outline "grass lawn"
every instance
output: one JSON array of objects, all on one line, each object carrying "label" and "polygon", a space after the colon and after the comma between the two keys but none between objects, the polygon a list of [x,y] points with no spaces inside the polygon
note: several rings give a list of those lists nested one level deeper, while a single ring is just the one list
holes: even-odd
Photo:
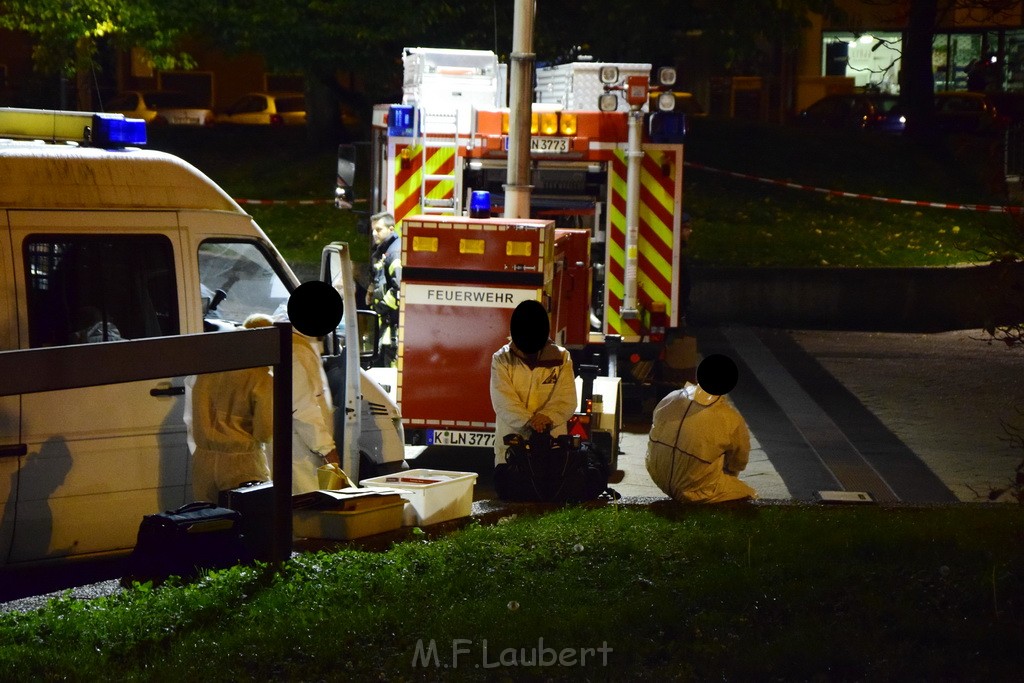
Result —
[{"label": "grass lawn", "polygon": [[5,680],[519,680],[581,679],[622,680],[1017,680],[1024,643],[1024,519],[1014,506],[909,509],[802,507],[699,508],[668,505],[662,508],[575,508],[514,518],[489,526],[474,525],[434,540],[410,540],[381,553],[351,550],[301,555],[278,572],[245,566],[214,574],[191,586],[133,589],[112,597],[89,601],[59,600],[37,613],[0,615],[0,676]]},{"label": "grass lawn", "polygon": [[[999,241],[1017,234],[1017,222],[1007,214],[909,206],[842,197],[738,178],[689,167],[684,177],[685,209],[695,217],[692,258],[707,265],[816,267],[821,266],[875,267],[940,266],[985,261],[1004,250]],[[999,152],[991,139],[964,137],[921,146],[900,137],[841,133],[823,133],[741,122],[708,120],[695,122],[686,151],[687,160],[712,168],[825,189],[903,200],[965,204],[1006,205]]]},{"label": "grass lawn", "polygon": [[[1003,249],[997,241],[1019,233],[1008,215],[894,205],[803,191],[687,168],[684,175],[684,207],[694,218],[695,232],[690,245],[690,258],[703,265],[738,266],[939,266],[986,261]],[[989,141],[967,138],[921,147],[900,138],[811,133],[782,127],[709,120],[694,122],[686,149],[686,159],[709,167],[825,188],[909,200],[1003,205],[1000,175],[985,161],[999,158]],[[265,130],[156,130],[149,146],[178,154],[205,171],[236,199],[331,199],[334,189],[336,149],[310,146],[300,128]],[[326,204],[311,206],[245,206],[292,264],[318,264],[321,245],[330,241],[349,241],[356,256],[369,252],[367,237],[356,233],[356,216]]]}]

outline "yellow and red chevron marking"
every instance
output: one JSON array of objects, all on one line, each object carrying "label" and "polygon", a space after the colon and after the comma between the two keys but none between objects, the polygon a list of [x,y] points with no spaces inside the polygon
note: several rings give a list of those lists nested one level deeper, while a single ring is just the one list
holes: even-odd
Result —
[{"label": "yellow and red chevron marking", "polygon": [[625,247],[626,223],[627,171],[624,152],[617,151],[609,163],[608,235],[607,240],[604,330],[605,334],[616,334],[625,337],[638,337],[641,332],[639,320],[624,320],[620,313],[625,294],[625,266],[626,260]]},{"label": "yellow and red chevron marking", "polygon": [[[422,203],[423,175],[452,175],[455,171],[455,149],[451,147],[429,148],[424,169],[422,144],[409,145],[395,144],[392,161],[395,176],[393,201],[389,204],[394,207],[393,214],[398,224],[407,216],[422,213]],[[442,181],[430,180],[425,185],[426,197],[432,199],[451,199],[455,192],[455,183],[449,180]]]},{"label": "yellow and red chevron marking", "polygon": [[[678,273],[680,241],[682,147],[668,146],[662,149],[648,146],[642,159],[637,254],[637,303],[643,310],[649,310],[652,302],[664,302],[672,325],[678,324],[677,295],[673,284]],[[617,151],[609,165],[609,220],[606,283],[607,299],[605,321],[606,333],[627,337],[640,335],[643,331],[640,320],[623,320],[620,311],[625,294],[627,165],[624,151]]]}]

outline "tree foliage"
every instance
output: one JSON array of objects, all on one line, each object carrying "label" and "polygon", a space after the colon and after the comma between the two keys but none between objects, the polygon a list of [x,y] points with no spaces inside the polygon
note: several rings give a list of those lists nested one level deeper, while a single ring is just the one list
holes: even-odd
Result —
[{"label": "tree foliage", "polygon": [[69,76],[92,69],[100,44],[107,43],[121,49],[141,48],[146,50],[155,67],[162,69],[191,66],[192,62],[188,55],[178,50],[178,38],[190,28],[192,12],[173,0],[0,0],[0,27],[27,32],[34,41],[33,58],[36,69],[43,73]]},{"label": "tree foliage", "polygon": [[830,0],[650,0],[641,5],[613,0],[551,0],[539,3],[537,32],[538,52],[543,56],[557,56],[560,47],[585,43],[599,60],[649,62],[656,64],[672,64],[677,61],[681,44],[688,40],[700,42],[718,70],[747,70],[764,61],[764,55],[777,45],[792,51],[799,47],[803,29],[808,25],[808,12],[829,13],[834,12],[834,2]]},{"label": "tree foliage", "polygon": [[[347,0],[224,0],[213,7],[203,28],[221,48],[238,51],[256,51],[263,55],[271,70],[323,75],[342,70],[357,73],[371,93],[393,86],[403,47],[425,44],[448,47],[468,47],[467,38],[478,35],[473,2],[377,3]],[[468,24],[472,34],[462,35],[459,31]]]}]

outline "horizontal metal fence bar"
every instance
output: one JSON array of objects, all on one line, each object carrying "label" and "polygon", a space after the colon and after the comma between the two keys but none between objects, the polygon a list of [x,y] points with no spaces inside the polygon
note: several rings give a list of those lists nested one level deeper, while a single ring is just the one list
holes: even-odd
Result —
[{"label": "horizontal metal fence bar", "polygon": [[122,341],[0,352],[0,396],[77,388],[273,365],[280,360],[280,333],[276,328],[269,327],[249,330],[205,333]]}]

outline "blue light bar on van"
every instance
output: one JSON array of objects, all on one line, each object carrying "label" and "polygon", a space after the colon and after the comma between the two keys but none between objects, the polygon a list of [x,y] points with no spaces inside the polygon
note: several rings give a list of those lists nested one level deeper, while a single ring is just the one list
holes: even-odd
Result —
[{"label": "blue light bar on van", "polygon": [[99,113],[93,115],[92,121],[91,142],[93,146],[105,148],[117,148],[132,145],[141,145],[147,142],[146,126],[144,120],[127,118],[119,114],[107,114]]}]

